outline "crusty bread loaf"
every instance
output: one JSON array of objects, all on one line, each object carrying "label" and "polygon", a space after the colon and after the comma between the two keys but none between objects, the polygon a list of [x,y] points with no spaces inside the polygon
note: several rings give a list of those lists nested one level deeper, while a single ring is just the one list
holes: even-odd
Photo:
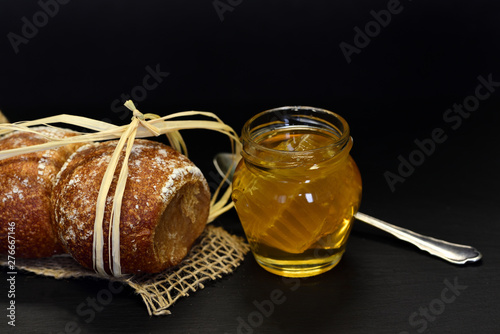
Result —
[{"label": "crusty bread loaf", "polygon": [[[68,145],[59,148],[22,155],[0,160],[0,254],[7,254],[8,248],[8,230],[15,239],[15,258],[33,258],[48,257],[64,251],[54,230],[53,217],[53,211],[51,203],[51,195],[55,178],[60,169],[69,156],[75,151],[79,145]],[[15,132],[0,138],[0,150],[4,150],[45,143],[47,139],[42,136],[27,132]],[[63,138],[76,135],[74,131],[44,127],[32,128],[46,136],[57,138]]]},{"label": "crusty bread loaf", "polygon": [[[200,170],[188,159],[168,146],[157,142],[146,140],[135,140],[128,164],[129,172],[122,204],[120,224],[120,247],[121,269],[122,274],[142,272],[155,273],[180,263],[203,230],[208,219],[210,196],[208,185]],[[117,141],[84,145],[68,159],[58,176],[53,194],[53,200],[58,233],[67,251],[83,266],[89,269],[93,269],[93,238],[96,203],[102,179],[116,145]],[[122,162],[120,162],[108,195],[103,224],[104,238],[104,268],[109,273],[108,236],[113,196]]]}]

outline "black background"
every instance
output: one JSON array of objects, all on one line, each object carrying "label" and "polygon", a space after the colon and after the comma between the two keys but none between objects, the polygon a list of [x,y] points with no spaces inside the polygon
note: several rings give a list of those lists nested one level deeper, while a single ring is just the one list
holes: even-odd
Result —
[{"label": "black background", "polygon": [[[57,13],[43,22],[42,6],[36,2],[1,1],[0,8],[0,108],[12,122],[63,113],[76,114],[125,125],[132,115],[117,109],[116,100],[139,89],[150,68],[170,73],[158,85],[136,101],[139,110],[163,115],[184,110],[212,111],[239,132],[245,120],[261,110],[287,105],[310,105],[335,111],[347,119],[355,142],[352,154],[362,172],[364,187],[361,211],[430,236],[476,246],[485,256],[479,264],[458,267],[437,259],[359,222],[355,224],[345,257],[335,269],[323,275],[303,280],[294,292],[282,279],[259,268],[250,254],[234,274],[217,281],[175,304],[169,316],[150,318],[140,298],[126,289],[89,323],[75,312],[76,307],[108,284],[94,280],[57,280],[26,274],[17,275],[17,328],[9,328],[4,315],[0,328],[18,333],[64,333],[67,322],[76,321],[82,333],[128,332],[155,333],[238,333],[238,319],[247,319],[256,309],[253,302],[267,300],[274,289],[284,290],[286,301],[250,331],[254,333],[494,333],[498,326],[499,268],[498,244],[499,232],[499,136],[500,86],[459,124],[445,120],[446,110],[473,97],[480,77],[500,83],[500,5],[492,1],[401,1],[389,23],[371,36],[370,41],[347,61],[339,45],[343,42],[355,45],[356,27],[362,29],[375,18],[371,12],[387,9],[389,1],[220,1],[228,6],[219,14],[212,1],[72,1],[58,5]],[[388,171],[397,174],[400,156],[407,159],[418,149],[414,141],[429,139],[434,128],[441,128],[447,138],[392,191],[383,175]],[[213,153],[228,150],[227,141],[208,131],[185,131],[191,157],[209,175]],[[411,314],[438,302],[446,280],[466,286],[452,303],[424,322],[410,322]],[[235,234],[243,234],[234,210],[216,221]],[[41,20],[32,35],[14,48],[11,36],[22,36],[27,21],[32,23]],[[6,301],[7,282],[1,279],[0,300]]]}]

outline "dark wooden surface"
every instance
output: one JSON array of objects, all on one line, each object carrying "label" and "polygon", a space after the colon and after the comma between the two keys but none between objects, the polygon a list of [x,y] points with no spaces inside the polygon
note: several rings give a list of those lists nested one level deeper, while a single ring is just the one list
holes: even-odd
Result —
[{"label": "dark wooden surface", "polygon": [[[360,222],[355,223],[344,258],[336,268],[320,276],[298,280],[285,280],[260,269],[250,253],[235,273],[206,284],[204,289],[176,302],[168,316],[150,317],[141,299],[128,288],[116,293],[108,304],[82,308],[109,286],[106,281],[90,279],[53,279],[20,272],[16,278],[16,327],[7,326],[7,270],[0,270],[0,333],[497,333],[499,325],[500,269],[499,157],[500,81],[498,4],[486,1],[464,2],[401,1],[402,10],[348,62],[339,47],[342,42],[354,44],[355,27],[363,27],[374,19],[370,12],[386,9],[389,1],[328,2],[233,1],[221,20],[212,1],[190,3],[179,1],[89,1],[60,4],[57,12],[15,51],[8,33],[22,34],[23,24],[43,8],[38,3],[24,4],[9,2],[0,3],[0,108],[13,122],[62,113],[79,114],[123,124],[132,116],[117,108],[121,94],[138,93],[151,69],[169,73],[138,102],[140,111],[161,114],[190,109],[213,111],[239,132],[244,121],[261,110],[286,105],[310,105],[333,110],[344,116],[351,126],[355,144],[352,153],[363,175],[362,212],[430,236],[477,247],[485,257],[480,263],[463,266],[449,264]],[[215,176],[211,158],[218,151],[227,150],[227,141],[207,131],[186,131],[191,158],[202,168],[210,182]],[[388,171],[397,174],[401,158],[408,159],[419,148],[414,142],[432,138],[433,129],[442,129],[446,138],[392,190],[383,175]],[[466,117],[447,119],[447,109],[474,99],[481,79],[493,81],[489,96],[479,102]],[[215,222],[235,234],[244,235],[235,212],[230,211]]]}]

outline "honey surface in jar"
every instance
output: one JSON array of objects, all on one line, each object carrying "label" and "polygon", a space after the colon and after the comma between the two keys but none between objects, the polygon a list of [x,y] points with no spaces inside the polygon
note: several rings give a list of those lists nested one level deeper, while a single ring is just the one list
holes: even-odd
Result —
[{"label": "honey surface in jar", "polygon": [[[342,256],[351,225],[353,217],[359,206],[361,195],[361,178],[355,162],[349,155],[349,149],[342,151],[332,145],[338,139],[332,132],[304,127],[288,127],[277,131],[267,132],[253,139],[260,145],[268,149],[259,151],[259,164],[255,165],[243,160],[238,164],[233,183],[233,200],[247,237],[257,261],[269,271],[286,276],[309,276],[311,272],[301,273],[301,266],[311,268],[317,264],[317,270],[324,271],[330,269],[321,267],[325,263],[332,264]],[[293,162],[286,167],[275,168],[273,157],[278,161],[284,152],[295,152],[292,157]],[[315,150],[324,154],[330,144],[332,152],[329,159],[311,159],[311,152]],[[299,154],[308,150],[308,155],[303,157]],[[294,268],[289,272],[282,272],[286,268]]]}]

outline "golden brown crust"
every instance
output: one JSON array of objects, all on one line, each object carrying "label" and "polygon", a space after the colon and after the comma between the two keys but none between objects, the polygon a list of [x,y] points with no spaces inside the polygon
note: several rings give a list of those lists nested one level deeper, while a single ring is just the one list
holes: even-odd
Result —
[{"label": "golden brown crust", "polygon": [[[20,258],[31,258],[48,257],[64,251],[53,227],[53,211],[50,199],[54,180],[59,170],[67,159],[76,149],[77,145],[70,145],[56,149],[27,154],[5,159],[0,161],[0,254],[7,254],[8,248],[8,231],[12,236],[16,241],[15,257]],[[4,150],[48,142],[44,137],[29,132],[16,132],[0,138],[0,150]],[[46,135],[57,138],[61,138],[76,135],[76,133],[69,130],[38,127],[34,129]]]},{"label": "golden brown crust", "polygon": [[[210,194],[206,181],[198,168],[184,156],[164,144],[146,140],[135,140],[129,163],[129,172],[122,205],[120,227],[120,252],[122,273],[159,272],[180,262],[203,230],[208,217]],[[73,154],[59,173],[53,195],[58,232],[68,252],[84,267],[93,268],[92,250],[95,214],[95,207],[102,178],[117,142],[113,141],[103,143],[86,145]],[[104,218],[104,251],[105,268],[109,273],[108,248],[108,230],[113,196],[119,171],[121,167],[120,162],[108,195]]]}]

